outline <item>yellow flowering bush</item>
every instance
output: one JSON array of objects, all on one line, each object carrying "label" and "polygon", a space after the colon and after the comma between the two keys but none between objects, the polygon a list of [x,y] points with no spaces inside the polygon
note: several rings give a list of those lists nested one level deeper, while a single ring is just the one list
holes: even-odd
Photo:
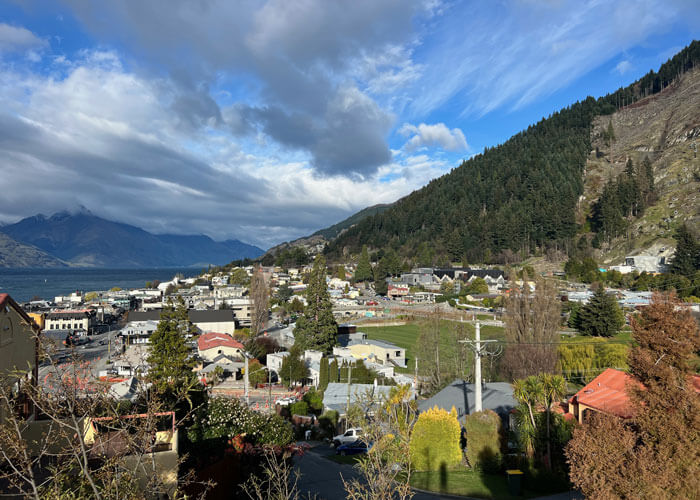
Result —
[{"label": "yellow flowering bush", "polygon": [[412,432],[409,449],[413,467],[417,470],[439,470],[442,466],[449,467],[459,464],[462,458],[460,446],[460,433],[461,429],[454,408],[449,412],[436,406],[420,414]]}]

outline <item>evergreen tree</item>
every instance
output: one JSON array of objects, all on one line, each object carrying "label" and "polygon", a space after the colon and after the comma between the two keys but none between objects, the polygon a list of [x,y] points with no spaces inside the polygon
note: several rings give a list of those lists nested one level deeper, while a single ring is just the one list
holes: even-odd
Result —
[{"label": "evergreen tree", "polygon": [[386,257],[382,257],[375,267],[374,269],[375,291],[378,295],[386,295],[388,291],[388,284],[386,280],[389,275],[388,269],[388,265]]},{"label": "evergreen tree", "polygon": [[335,383],[339,382],[339,370],[338,361],[334,358],[331,363],[330,362],[328,373],[329,371],[329,382],[333,382]]},{"label": "evergreen tree", "polygon": [[149,365],[148,378],[158,394],[163,395],[168,399],[175,400],[185,396],[196,380],[195,374],[192,370],[194,365],[189,349],[186,344],[186,335],[194,332],[194,327],[188,318],[187,310],[183,300],[180,296],[177,308],[174,307],[171,299],[161,313],[157,328],[150,338],[149,354],[147,360]]},{"label": "evergreen tree", "polygon": [[358,264],[355,273],[354,278],[356,282],[362,282],[366,281],[371,280],[373,276],[372,269],[369,258],[368,250],[366,245],[362,246],[362,250]]},{"label": "evergreen tree", "polygon": [[593,295],[589,301],[581,310],[578,316],[578,329],[582,334],[601,337],[609,337],[615,335],[624,324],[624,315],[617,302],[614,296],[608,295],[602,285],[598,285]]},{"label": "evergreen tree", "polygon": [[329,382],[329,362],[328,358],[324,356],[320,361],[319,376],[319,391],[325,391]]},{"label": "evergreen tree", "polygon": [[700,270],[700,242],[696,241],[685,223],[678,230],[674,237],[677,244],[674,257],[670,267],[672,272],[690,278],[694,275],[696,271]]},{"label": "evergreen tree", "polygon": [[299,346],[302,350],[311,349],[319,350],[326,353],[330,353],[336,341],[338,327],[332,312],[332,307],[326,281],[326,266],[325,259],[320,254],[316,257],[306,291],[307,305],[303,315],[297,320],[294,332],[295,338],[295,345]]},{"label": "evergreen tree", "polygon": [[285,356],[282,363],[278,374],[283,381],[289,385],[292,385],[303,380],[309,376],[309,370],[302,358],[303,349],[301,349],[295,344],[290,351],[289,355]]}]

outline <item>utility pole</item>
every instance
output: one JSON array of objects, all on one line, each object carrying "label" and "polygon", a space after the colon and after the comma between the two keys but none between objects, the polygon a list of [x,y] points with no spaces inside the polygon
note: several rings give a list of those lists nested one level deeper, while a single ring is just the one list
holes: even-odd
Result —
[{"label": "utility pole", "polygon": [[416,356],[415,361],[415,366],[414,385],[414,386],[417,391],[418,385],[418,362],[419,360],[418,356]]},{"label": "utility pole", "polygon": [[[475,327],[475,403],[475,411],[478,412],[482,411],[482,389],[481,382],[482,384],[481,369],[481,353],[480,330],[480,324],[477,320]],[[246,373],[247,375],[247,368]]]},{"label": "utility pole", "polygon": [[351,376],[352,364],[348,362],[348,388],[347,392],[346,411],[345,425],[346,431],[348,428],[348,420],[350,401],[351,389]]},{"label": "utility pole", "polygon": [[482,384],[481,363],[481,359],[484,354],[487,354],[485,345],[482,349],[482,343],[497,342],[496,340],[489,340],[481,341],[480,336],[480,323],[478,320],[475,325],[475,338],[473,341],[465,339],[458,342],[469,344],[475,354],[475,379],[474,383],[475,387],[475,399],[474,406],[475,412],[482,411]]},{"label": "utility pole", "polygon": [[246,407],[249,407],[249,366],[248,353],[244,351],[244,364],[245,362],[244,369],[244,390]]}]

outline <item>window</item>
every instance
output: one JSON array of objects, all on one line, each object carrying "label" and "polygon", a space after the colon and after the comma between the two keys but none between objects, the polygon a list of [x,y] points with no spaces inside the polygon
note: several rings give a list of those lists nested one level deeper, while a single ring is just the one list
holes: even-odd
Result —
[{"label": "window", "polygon": [[402,356],[401,355],[401,351],[396,351],[396,352],[395,356],[398,357]]}]

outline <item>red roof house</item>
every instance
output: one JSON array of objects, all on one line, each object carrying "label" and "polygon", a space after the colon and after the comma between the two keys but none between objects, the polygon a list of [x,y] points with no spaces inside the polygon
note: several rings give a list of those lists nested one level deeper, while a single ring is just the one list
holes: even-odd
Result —
[{"label": "red roof house", "polygon": [[[637,384],[638,388],[643,386],[628,374],[619,370],[608,368],[579,391],[568,401],[568,411],[576,417],[579,423],[583,422],[584,414],[587,410],[600,412],[624,418],[629,418],[633,416],[633,409],[627,391],[629,384]],[[695,375],[689,382],[696,392],[700,392],[700,376]]]},{"label": "red roof house", "polygon": [[245,348],[242,343],[234,339],[229,334],[212,332],[200,335],[198,342],[198,351],[200,356],[204,359],[211,361],[217,356],[222,354],[235,357],[241,357]]}]

